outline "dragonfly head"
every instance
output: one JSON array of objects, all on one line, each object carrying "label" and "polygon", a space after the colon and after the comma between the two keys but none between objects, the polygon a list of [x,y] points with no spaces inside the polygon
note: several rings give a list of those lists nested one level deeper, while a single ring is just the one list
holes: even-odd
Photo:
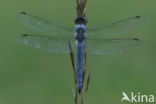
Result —
[{"label": "dragonfly head", "polygon": [[77,24],[85,24],[86,25],[88,21],[86,17],[77,17],[74,19],[74,23]]}]

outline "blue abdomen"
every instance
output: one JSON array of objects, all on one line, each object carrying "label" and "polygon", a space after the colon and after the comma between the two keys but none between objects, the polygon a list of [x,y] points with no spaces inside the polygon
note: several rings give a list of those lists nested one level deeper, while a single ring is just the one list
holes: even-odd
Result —
[{"label": "blue abdomen", "polygon": [[83,42],[79,42],[78,40],[77,49],[77,86],[79,93],[80,93],[82,89],[83,79]]}]

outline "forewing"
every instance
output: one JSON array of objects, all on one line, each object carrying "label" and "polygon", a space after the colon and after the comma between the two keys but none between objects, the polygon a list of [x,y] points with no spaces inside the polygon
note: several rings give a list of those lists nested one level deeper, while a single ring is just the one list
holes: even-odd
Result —
[{"label": "forewing", "polygon": [[88,39],[86,45],[87,43],[86,47],[87,45],[87,52],[91,54],[102,55],[113,54],[120,53],[126,51],[132,50],[138,48],[139,48],[143,45],[141,41],[135,38],[115,38],[111,39],[100,39],[94,40]]},{"label": "forewing", "polygon": [[109,24],[97,26],[88,28],[87,31],[87,35],[96,35],[94,36],[101,35],[105,35],[103,36],[112,35],[120,35],[134,30],[144,24],[145,20],[144,17],[139,16],[135,16],[135,17],[128,18],[120,21]]},{"label": "forewing", "polygon": [[23,34],[25,35],[21,35],[18,39],[19,42],[32,47],[46,51],[50,52],[59,53],[69,53],[68,41],[70,40],[71,44],[73,49],[75,49],[76,45],[75,47],[75,40],[73,38],[63,37],[59,38],[61,37],[47,36],[33,35]]},{"label": "forewing", "polygon": [[22,12],[17,14],[17,19],[22,23],[28,27],[29,27],[37,31],[45,33],[54,34],[60,35],[71,36],[74,32],[73,28],[72,27],[61,24],[56,24],[58,23],[48,21],[39,17],[35,16],[31,14],[29,14],[25,12]]}]

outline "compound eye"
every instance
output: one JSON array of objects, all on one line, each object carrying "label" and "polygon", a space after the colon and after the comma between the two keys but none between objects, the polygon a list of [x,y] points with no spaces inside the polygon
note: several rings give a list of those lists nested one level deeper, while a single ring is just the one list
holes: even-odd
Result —
[{"label": "compound eye", "polygon": [[88,22],[86,17],[76,17],[74,20],[75,25],[76,24],[80,23],[87,24],[87,22]]},{"label": "compound eye", "polygon": [[77,24],[77,19],[74,19],[74,23]]},{"label": "compound eye", "polygon": [[84,16],[85,22],[86,25],[88,22],[87,18],[85,17]]}]

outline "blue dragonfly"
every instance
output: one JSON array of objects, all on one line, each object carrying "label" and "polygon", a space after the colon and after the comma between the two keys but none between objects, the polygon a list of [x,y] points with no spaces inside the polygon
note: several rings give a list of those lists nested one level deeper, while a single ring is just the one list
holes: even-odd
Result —
[{"label": "blue dragonfly", "polygon": [[[31,28],[37,31],[48,34],[52,34],[49,36],[24,34],[18,37],[19,42],[32,47],[46,51],[50,52],[59,53],[69,53],[68,41],[70,40],[71,45],[73,49],[77,50],[77,88],[80,93],[82,88],[83,73],[83,69],[84,45],[86,48],[87,53],[97,55],[104,55],[120,53],[126,51],[132,50],[138,48],[142,47],[142,43],[139,39],[135,38],[104,38],[104,36],[117,36],[134,30],[144,24],[145,20],[143,17],[139,16],[132,17],[119,21],[113,23],[96,26],[90,27],[86,27],[87,22],[87,18],[82,16],[80,16],[76,17],[74,21],[76,25],[74,30],[73,26],[69,26],[49,21],[44,19],[25,12],[22,12],[17,14],[17,19],[26,26]],[[74,35],[75,32],[75,37]]]}]

